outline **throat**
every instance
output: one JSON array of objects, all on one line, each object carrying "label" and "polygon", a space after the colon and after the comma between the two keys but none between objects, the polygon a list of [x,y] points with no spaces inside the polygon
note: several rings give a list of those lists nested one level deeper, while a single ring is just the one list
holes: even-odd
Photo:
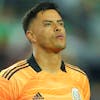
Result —
[{"label": "throat", "polygon": [[61,64],[61,62],[55,63],[57,62],[53,63],[47,63],[43,65],[40,65],[42,69],[43,70],[49,72],[54,73],[60,70]]},{"label": "throat", "polygon": [[39,56],[39,58],[36,58],[36,60],[38,64],[42,70],[47,72],[54,73],[60,70],[61,64],[61,57],[60,56],[56,56],[52,57],[53,56],[44,57],[46,56]]}]

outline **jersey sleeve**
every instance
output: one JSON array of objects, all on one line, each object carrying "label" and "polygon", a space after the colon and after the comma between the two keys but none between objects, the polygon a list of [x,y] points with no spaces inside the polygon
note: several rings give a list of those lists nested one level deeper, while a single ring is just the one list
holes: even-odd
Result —
[{"label": "jersey sleeve", "polygon": [[11,100],[11,93],[10,95],[11,91],[9,90],[11,90],[10,86],[9,81],[1,77],[0,78],[0,100]]},{"label": "jersey sleeve", "polygon": [[[0,94],[2,98],[4,94],[6,96],[8,97],[9,95],[9,98],[11,97],[13,99],[4,99],[3,100],[19,100],[17,98],[19,97],[22,89],[24,85],[27,81],[28,79],[26,78],[28,77],[29,78],[30,78],[26,72],[28,72],[26,70],[24,71],[21,70],[28,67],[27,61],[26,63],[26,60],[22,60],[24,61],[20,61],[9,67],[5,69],[0,72],[0,77],[4,78],[7,82],[7,84],[5,81],[5,84],[1,84],[1,88],[2,87],[0,91],[4,90],[3,91],[3,92],[4,93]],[[9,86],[5,86],[7,85],[8,82],[9,84]],[[25,76],[27,75],[28,76],[27,77]],[[3,99],[0,99],[1,100]]]},{"label": "jersey sleeve", "polygon": [[18,96],[19,96],[18,93],[19,90],[16,84],[15,85],[15,81],[13,85],[13,82],[10,81],[5,79],[6,78],[0,77],[0,100],[17,100]]},{"label": "jersey sleeve", "polygon": [[83,92],[85,100],[90,100],[90,86],[89,81],[87,76],[86,76],[84,81],[83,88]]}]

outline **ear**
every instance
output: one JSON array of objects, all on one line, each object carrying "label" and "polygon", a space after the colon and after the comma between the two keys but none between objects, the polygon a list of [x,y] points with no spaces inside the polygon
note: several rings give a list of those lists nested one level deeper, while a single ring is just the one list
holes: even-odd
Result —
[{"label": "ear", "polygon": [[28,31],[27,30],[26,35],[28,39],[31,43],[35,43],[36,41],[36,36],[32,31]]}]

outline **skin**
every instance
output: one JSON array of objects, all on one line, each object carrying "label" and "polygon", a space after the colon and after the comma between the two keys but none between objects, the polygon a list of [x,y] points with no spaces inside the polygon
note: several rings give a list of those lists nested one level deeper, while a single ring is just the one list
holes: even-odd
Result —
[{"label": "skin", "polygon": [[64,26],[64,22],[63,22],[62,18],[56,10],[50,9],[48,10],[38,12],[37,17],[32,20],[30,24],[27,32],[26,33],[27,38],[30,40],[33,48],[33,53],[35,58],[37,62],[41,68],[41,69],[52,73],[57,71],[60,70],[61,63],[61,59],[60,52],[61,51],[66,47],[66,34]]}]

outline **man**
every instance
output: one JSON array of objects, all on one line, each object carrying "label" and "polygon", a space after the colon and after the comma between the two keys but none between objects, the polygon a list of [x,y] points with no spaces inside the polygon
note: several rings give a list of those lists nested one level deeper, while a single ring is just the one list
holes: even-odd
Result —
[{"label": "man", "polygon": [[54,3],[44,2],[37,5],[33,8],[28,11],[24,17],[23,23],[23,27],[26,35],[32,45],[33,51],[32,57],[28,59],[20,61],[17,63],[6,69],[1,72],[1,76],[5,78],[11,82],[15,90],[12,94],[13,94],[13,96],[12,100],[62,100],[89,100],[90,96],[90,91],[88,79],[86,75],[83,71],[76,67],[72,65],[65,63],[62,59],[60,53],[66,46],[66,34],[64,26],[64,23],[60,13],[58,9]]}]

